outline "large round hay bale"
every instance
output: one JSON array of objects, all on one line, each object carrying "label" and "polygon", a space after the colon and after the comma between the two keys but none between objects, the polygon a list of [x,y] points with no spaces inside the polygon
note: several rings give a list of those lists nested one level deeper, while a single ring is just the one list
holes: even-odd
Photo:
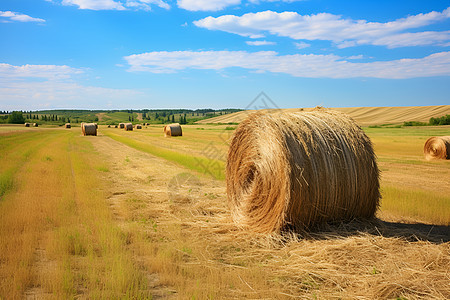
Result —
[{"label": "large round hay bale", "polygon": [[136,125],[136,129],[142,129],[142,125],[138,124]]},{"label": "large round hay bale", "polygon": [[30,127],[32,125],[29,123],[24,123],[25,127]]},{"label": "large round hay bale", "polygon": [[97,127],[95,123],[82,123],[82,127],[83,135],[86,136],[90,135],[97,136]]},{"label": "large round hay bale", "polygon": [[119,123],[119,127],[120,129],[124,129],[125,125],[125,123]]},{"label": "large round hay bale", "polygon": [[431,137],[425,142],[424,149],[425,160],[444,159],[450,159],[450,136],[441,136],[439,137]]},{"label": "large round hay bale", "polygon": [[38,127],[38,124],[37,123],[33,123],[33,127]]},{"label": "large round hay bale", "polygon": [[133,131],[133,124],[131,123],[125,123],[124,127],[125,125],[125,130],[128,131]]},{"label": "large round hay bale", "polygon": [[354,121],[342,113],[320,109],[312,112],[296,113],[286,113],[275,116],[268,114],[257,113],[251,115],[241,123],[235,131],[228,153],[226,172],[227,195],[234,220],[238,225],[260,232],[270,232],[288,229],[298,230],[310,228],[321,223],[350,220],[356,218],[373,218],[379,204],[379,172],[371,141]]},{"label": "large round hay bale", "polygon": [[71,124],[70,123],[66,123],[65,126],[65,128],[71,128]]},{"label": "large round hay bale", "polygon": [[163,130],[164,130],[164,135],[165,137],[172,136],[182,136],[182,129],[179,123],[175,123],[167,125],[166,125]]}]

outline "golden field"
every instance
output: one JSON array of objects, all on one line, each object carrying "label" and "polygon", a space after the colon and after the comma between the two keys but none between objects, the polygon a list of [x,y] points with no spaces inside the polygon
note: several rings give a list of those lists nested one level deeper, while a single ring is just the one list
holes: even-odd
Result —
[{"label": "golden field", "polygon": [[235,126],[198,124],[183,127],[183,137],[163,138],[162,126],[150,126],[129,132],[100,125],[98,136],[81,136],[80,128],[29,128],[0,126],[0,299],[65,299],[70,298],[93,299],[243,299],[290,299],[295,298],[318,299],[450,299],[450,160],[426,161],[423,157],[423,145],[429,136],[450,135],[450,126],[387,128],[363,128],[374,144],[381,173],[382,204],[375,221],[371,222],[354,222],[331,225],[311,232],[263,235],[242,231],[232,223],[226,197],[224,168],[229,139]]}]

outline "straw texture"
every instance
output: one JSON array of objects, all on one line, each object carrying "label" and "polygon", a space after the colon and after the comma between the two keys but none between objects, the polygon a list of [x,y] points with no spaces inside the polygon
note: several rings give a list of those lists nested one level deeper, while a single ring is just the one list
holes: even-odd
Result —
[{"label": "straw texture", "polygon": [[235,132],[229,149],[226,170],[227,194],[234,221],[239,225],[260,232],[270,232],[279,231],[289,228],[296,230],[306,229],[325,222],[347,220],[355,218],[372,218],[379,205],[379,172],[371,142],[358,125],[346,115],[338,112],[322,109],[301,113],[286,113],[275,116],[261,113],[252,114],[239,125]]},{"label": "straw texture", "polygon": [[165,137],[174,136],[182,136],[182,129],[180,124],[178,123],[175,123],[167,125],[164,128],[164,135]]},{"label": "straw texture", "polygon": [[450,159],[450,136],[441,136],[439,137],[432,137],[428,139],[425,143],[424,147],[424,151],[425,159],[429,160],[440,159]]},{"label": "straw texture", "polygon": [[84,136],[92,135],[93,136],[97,136],[97,127],[95,123],[82,123],[81,128],[82,128],[82,132]]},{"label": "straw texture", "polygon": [[133,131],[133,124],[131,123],[125,123],[124,126],[126,131]]}]

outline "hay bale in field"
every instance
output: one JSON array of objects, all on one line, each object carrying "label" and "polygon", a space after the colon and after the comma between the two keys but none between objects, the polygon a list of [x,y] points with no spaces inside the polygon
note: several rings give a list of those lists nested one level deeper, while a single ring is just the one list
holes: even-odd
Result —
[{"label": "hay bale in field", "polygon": [[93,135],[93,136],[97,136],[97,127],[95,123],[82,123],[82,131],[84,136]]},{"label": "hay bale in field", "polygon": [[167,125],[166,125],[163,130],[164,130],[164,135],[165,137],[172,136],[182,136],[182,129],[179,123],[175,123]]},{"label": "hay bale in field", "polygon": [[118,124],[117,126],[116,124],[114,128],[118,128]]},{"label": "hay bale in field", "polygon": [[38,124],[37,123],[33,123],[33,127],[38,127]]},{"label": "hay bale in field", "polygon": [[108,125],[107,128],[111,128],[111,125]]},{"label": "hay bale in field", "polygon": [[65,128],[69,128],[70,129],[71,128],[71,124],[70,123],[66,123],[65,126]]},{"label": "hay bale in field", "polygon": [[425,160],[442,159],[450,159],[450,136],[441,136],[439,137],[431,137],[425,142],[424,149]]},{"label": "hay bale in field", "polygon": [[29,123],[24,123],[25,127],[30,127],[32,125]]},{"label": "hay bale in field", "polygon": [[226,171],[227,194],[234,221],[239,225],[260,232],[280,231],[289,228],[296,230],[306,229],[325,222],[350,220],[354,218],[373,218],[379,204],[379,172],[371,141],[354,121],[342,113],[324,109],[319,109],[312,112],[286,113],[275,116],[261,113],[252,114],[237,127],[228,152]]},{"label": "hay bale in field", "polygon": [[98,124],[97,123],[93,123],[97,129],[98,129]]},{"label": "hay bale in field", "polygon": [[125,123],[119,123],[119,127],[120,129],[124,129],[125,127]]},{"label": "hay bale in field", "polygon": [[138,124],[136,125],[136,129],[142,129],[142,125]]},{"label": "hay bale in field", "polygon": [[133,131],[133,124],[131,123],[125,123],[124,126],[125,126],[125,130],[128,131]]}]

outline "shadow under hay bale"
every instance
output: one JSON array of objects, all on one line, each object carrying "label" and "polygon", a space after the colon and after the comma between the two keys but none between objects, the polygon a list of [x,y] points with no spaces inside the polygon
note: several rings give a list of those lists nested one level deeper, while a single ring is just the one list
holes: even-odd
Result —
[{"label": "shadow under hay bale", "polygon": [[164,126],[163,132],[164,130],[164,135],[165,137],[174,136],[182,136],[182,129],[180,124],[178,123],[175,123]]},{"label": "shadow under hay bale", "polygon": [[82,123],[81,126],[83,135],[86,136],[90,135],[95,136],[97,136],[97,128],[96,124],[92,123]]},{"label": "shadow under hay bale", "polygon": [[442,136],[438,137],[432,137],[428,139],[425,143],[424,148],[424,155],[426,160],[443,159],[450,159],[450,136]]},{"label": "shadow under hay bale", "polygon": [[132,123],[128,123],[124,124],[125,131],[133,131],[133,127]]},{"label": "shadow under hay bale", "polygon": [[278,232],[285,229],[302,230],[327,222],[351,220],[357,218],[372,219],[379,205],[379,172],[371,141],[354,121],[342,113],[323,109],[318,109],[312,112],[286,113],[275,116],[269,114],[257,113],[251,115],[239,125],[235,132],[229,148],[226,171],[227,194],[234,220],[238,225],[259,232]]}]

